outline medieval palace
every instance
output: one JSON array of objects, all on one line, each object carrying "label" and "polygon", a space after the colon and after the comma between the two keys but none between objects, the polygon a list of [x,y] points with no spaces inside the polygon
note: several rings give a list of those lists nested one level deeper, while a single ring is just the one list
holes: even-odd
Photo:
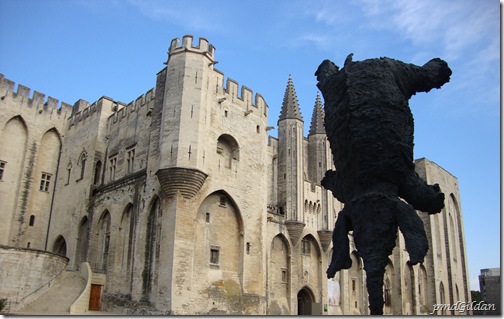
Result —
[{"label": "medieval palace", "polygon": [[[280,116],[277,123],[278,137],[268,136],[268,106],[262,96],[228,78],[215,68],[215,47],[203,38],[185,37],[171,41],[166,66],[157,75],[155,87],[126,105],[104,96],[92,104],[80,99],[72,106],[19,85],[0,74],[0,299],[5,298],[8,312],[51,312],[41,306],[69,303],[63,311],[78,313],[97,310],[126,314],[216,314],[250,315],[309,314],[369,314],[363,265],[355,246],[351,245],[352,266],[328,280],[325,273],[334,247],[331,241],[332,229],[343,205],[319,184],[326,171],[332,168],[332,158],[325,132],[323,102],[318,94],[315,98],[308,137],[304,136],[305,119],[301,114],[292,77],[288,78]],[[429,184],[438,183],[446,196],[445,207],[440,214],[430,215],[420,212],[430,244],[425,263],[410,266],[402,235],[397,235],[397,244],[386,268],[384,286],[385,314],[430,314],[434,304],[471,301],[458,179],[432,161],[423,158],[415,161],[417,171]],[[62,292],[57,302],[50,302],[50,296]]]}]

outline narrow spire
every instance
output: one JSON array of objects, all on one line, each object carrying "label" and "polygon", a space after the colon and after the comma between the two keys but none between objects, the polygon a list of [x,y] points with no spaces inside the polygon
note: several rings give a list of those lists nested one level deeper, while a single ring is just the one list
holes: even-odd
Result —
[{"label": "narrow spire", "polygon": [[321,101],[319,92],[317,92],[316,100],[315,103],[312,116],[310,129],[309,134],[309,135],[320,134],[325,134],[324,119],[324,115],[325,117],[323,106]]},{"label": "narrow spire", "polygon": [[279,120],[290,119],[297,119],[303,121],[303,117],[302,117],[297,98],[291,75],[289,75],[288,83],[286,89],[284,96]]}]

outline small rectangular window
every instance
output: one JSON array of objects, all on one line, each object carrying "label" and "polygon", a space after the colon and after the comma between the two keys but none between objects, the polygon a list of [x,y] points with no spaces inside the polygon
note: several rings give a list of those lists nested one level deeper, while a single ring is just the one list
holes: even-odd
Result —
[{"label": "small rectangular window", "polygon": [[352,279],[352,292],[355,292],[356,290],[356,283],[355,279]]},{"label": "small rectangular window", "polygon": [[133,173],[134,171],[134,164],[135,154],[135,150],[136,149],[132,148],[128,150],[127,151],[127,172],[129,173]]},{"label": "small rectangular window", "polygon": [[210,250],[210,264],[217,265],[219,264],[219,254],[220,252],[219,247],[213,246],[212,246]]},{"label": "small rectangular window", "polygon": [[226,197],[224,196],[220,196],[219,205],[223,207],[226,207]]},{"label": "small rectangular window", "polygon": [[305,255],[309,255],[311,254],[311,250],[310,241],[308,240],[302,240],[302,245],[301,250],[302,248],[302,254]]},{"label": "small rectangular window", "polygon": [[51,177],[53,175],[46,173],[42,173],[40,185],[39,191],[49,192],[49,189]]},{"label": "small rectangular window", "polygon": [[111,181],[115,180],[116,167],[117,161],[117,154],[116,156],[110,157],[109,160],[109,181]]},{"label": "small rectangular window", "polygon": [[210,221],[210,214],[211,213],[207,212],[205,218],[205,219],[208,224]]},{"label": "small rectangular window", "polygon": [[5,168],[6,162],[4,161],[0,161],[0,181],[4,180],[3,179],[3,175]]},{"label": "small rectangular window", "polygon": [[288,281],[288,273],[287,269],[282,269],[282,281],[283,283],[287,283]]},{"label": "small rectangular window", "polygon": [[29,226],[34,226],[35,218],[35,216],[33,215],[31,215],[29,221]]}]

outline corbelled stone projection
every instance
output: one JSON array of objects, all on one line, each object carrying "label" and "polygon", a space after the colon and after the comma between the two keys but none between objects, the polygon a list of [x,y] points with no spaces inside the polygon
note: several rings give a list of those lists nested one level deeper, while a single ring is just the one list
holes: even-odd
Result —
[{"label": "corbelled stone projection", "polygon": [[383,277],[388,258],[395,246],[398,227],[403,234],[411,265],[423,262],[428,249],[428,242],[422,221],[414,209],[432,214],[440,212],[444,206],[444,195],[437,184],[429,185],[415,173],[413,158],[413,138],[414,124],[408,101],[417,92],[427,92],[448,82],[452,73],[446,62],[438,58],[432,59],[421,67],[388,58],[379,58],[353,62],[351,53],[341,69],[329,60],[323,61],[315,74],[325,101],[325,128],[330,144],[336,170],[328,170],[321,184],[345,205],[337,219],[333,233],[333,256],[327,272],[327,278],[333,278],[337,271],[351,267],[348,233],[352,231],[358,254],[362,257],[367,278],[370,311],[372,315],[383,314]]}]

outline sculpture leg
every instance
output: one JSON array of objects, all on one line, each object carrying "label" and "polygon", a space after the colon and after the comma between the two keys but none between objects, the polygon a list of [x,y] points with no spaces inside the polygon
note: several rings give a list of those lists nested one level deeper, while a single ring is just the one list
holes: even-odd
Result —
[{"label": "sculpture leg", "polygon": [[423,223],[412,206],[403,202],[398,202],[398,209],[396,212],[396,219],[400,230],[404,237],[406,248],[410,257],[409,263],[413,265],[417,264],[418,262],[422,263],[428,250],[428,242]]},{"label": "sculpture leg", "polygon": [[405,200],[416,209],[431,214],[439,213],[444,206],[444,194],[441,192],[438,184],[433,185],[429,185],[422,179],[419,176],[415,171],[411,171],[405,178],[403,182],[399,187],[399,196]]},{"label": "sculpture leg", "polygon": [[329,279],[334,277],[337,271],[339,271],[342,269],[347,269],[351,267],[352,263],[349,252],[349,245],[348,232],[352,230],[351,221],[349,217],[346,209],[344,208],[339,214],[333,232],[332,240],[333,242],[333,250],[331,262],[328,268],[327,272],[327,276]]},{"label": "sculpture leg", "polygon": [[369,296],[369,306],[371,315],[383,315],[383,308],[384,304],[383,293],[384,268],[380,271],[370,272],[366,271],[366,283]]},{"label": "sculpture leg", "polygon": [[354,201],[349,205],[352,213],[352,220],[354,228],[354,238],[358,252],[363,259],[366,275],[366,280],[369,297],[369,306],[371,311],[371,315],[379,315],[383,313],[383,281],[385,269],[388,262],[388,258],[392,253],[397,237],[397,222],[395,217],[399,199],[390,195],[375,193],[368,193]]}]

